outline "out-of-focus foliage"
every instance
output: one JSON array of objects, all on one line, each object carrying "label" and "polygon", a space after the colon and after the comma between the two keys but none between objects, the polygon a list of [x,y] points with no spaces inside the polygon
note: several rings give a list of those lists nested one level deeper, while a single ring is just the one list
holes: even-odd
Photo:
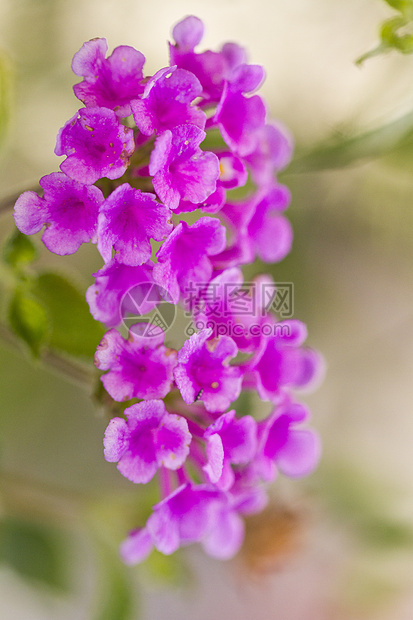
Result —
[{"label": "out-of-focus foliage", "polygon": [[380,37],[380,42],[378,46],[363,55],[356,60],[357,65],[362,64],[367,59],[389,51],[393,49],[405,54],[409,54],[413,53],[413,0],[385,0],[386,3],[399,12],[398,15],[387,20],[381,25],[379,33]]},{"label": "out-of-focus foliage", "polygon": [[98,609],[93,620],[137,620],[134,599],[134,594],[126,567],[121,562],[117,554],[106,551],[101,556],[101,572],[102,586],[99,590],[99,598]]},{"label": "out-of-focus foliage", "polygon": [[17,289],[10,303],[9,307],[8,316],[10,325],[15,334],[27,344],[35,357],[39,356],[42,345],[47,339],[49,329],[48,318],[44,308],[26,289]]},{"label": "out-of-focus foliage", "polygon": [[37,248],[27,236],[17,231],[6,242],[3,249],[3,259],[9,282],[8,322],[15,335],[26,343],[36,358],[44,347],[76,357],[92,359],[96,348],[96,343],[100,341],[104,330],[91,316],[84,297],[71,282],[61,275],[53,272],[36,273],[31,265],[38,256]]},{"label": "out-of-focus foliage", "polygon": [[360,163],[364,160],[373,159],[383,156],[403,151],[403,156],[413,153],[413,111],[401,118],[370,131],[360,133],[356,135],[352,135],[342,132],[302,153],[298,153],[287,170],[286,174],[308,172],[342,168]]},{"label": "out-of-focus foliage", "polygon": [[55,589],[66,590],[68,586],[67,582],[66,559],[62,535],[54,529],[48,523],[47,527],[34,522],[7,517],[0,522],[0,562],[5,563],[23,577]]},{"label": "out-of-focus foliage", "polygon": [[53,272],[46,272],[40,274],[35,281],[32,290],[36,298],[44,304],[51,324],[51,333],[49,343],[49,347],[75,356],[92,359],[97,345],[104,333],[103,327],[91,317],[85,298],[65,277]]},{"label": "out-of-focus foliage", "polygon": [[37,256],[37,250],[30,238],[19,231],[16,231],[7,241],[3,250],[3,257],[5,262],[12,267],[17,268],[29,264],[35,260]]}]

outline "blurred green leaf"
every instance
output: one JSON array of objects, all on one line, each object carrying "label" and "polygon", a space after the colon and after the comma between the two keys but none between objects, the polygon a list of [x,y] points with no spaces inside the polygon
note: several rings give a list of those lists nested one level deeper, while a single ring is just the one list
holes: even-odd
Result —
[{"label": "blurred green leaf", "polygon": [[[93,616],[93,620],[137,620],[135,595],[136,593],[132,586],[128,569],[121,561],[117,550],[107,538],[100,533],[95,539],[98,546],[97,551],[100,573],[99,586],[97,589],[97,611]],[[98,531],[94,531],[95,536]]]},{"label": "blurred green leaf", "polygon": [[388,5],[400,12],[400,15],[390,18],[383,23],[380,28],[380,44],[373,49],[367,52],[361,56],[355,61],[357,65],[361,65],[364,61],[380,54],[385,53],[393,49],[405,54],[413,53],[413,34],[412,30],[413,12],[413,0],[384,0]]},{"label": "blurred green leaf", "polygon": [[228,148],[219,130],[214,128],[207,131],[206,136],[202,144],[202,148],[204,151],[213,150],[227,149]]},{"label": "blurred green leaf", "polygon": [[103,335],[104,331],[103,327],[91,317],[85,298],[70,282],[60,275],[52,272],[46,272],[39,275],[32,288],[33,295],[42,302],[47,311],[51,326],[51,333],[48,346],[75,356],[91,358],[94,354],[97,346]]},{"label": "blurred green leaf", "polygon": [[310,151],[297,154],[285,174],[305,173],[322,170],[334,169],[356,164],[363,160],[375,158],[392,153],[401,148],[413,147],[413,111],[400,118],[373,130],[356,135],[341,135],[330,139],[318,145]]},{"label": "blurred green leaf", "polygon": [[412,14],[413,12],[413,0],[384,0],[387,4],[396,10],[408,16]]},{"label": "blurred green leaf", "polygon": [[352,569],[344,582],[344,587],[341,597],[344,602],[345,612],[345,617],[355,617],[372,618],[375,612],[375,618],[400,594],[401,586],[400,581],[394,578],[390,571],[388,575],[379,573],[371,566],[363,565]]},{"label": "blurred green leaf", "polygon": [[23,340],[29,347],[34,355],[37,357],[43,344],[44,344],[48,337],[49,323],[45,309],[37,300],[26,291],[18,289],[15,293],[8,308],[9,320],[10,326],[17,336]]},{"label": "blurred green leaf", "polygon": [[33,262],[37,256],[37,252],[36,248],[28,236],[17,230],[6,242],[3,252],[3,257],[5,262],[13,267],[19,267]]},{"label": "blurred green leaf", "polygon": [[389,499],[392,493],[377,480],[368,478],[352,467],[344,464],[334,464],[330,462],[327,466],[321,467],[315,479],[319,496],[324,498],[332,512],[340,519],[344,517],[346,525],[350,525],[354,534],[358,536],[361,542],[376,551],[396,551],[405,550],[411,552],[413,545],[413,526],[408,523],[404,523],[389,513]]},{"label": "blurred green leaf", "polygon": [[94,620],[133,620],[137,620],[135,609],[134,598],[130,581],[127,575],[125,567],[119,567],[120,561],[114,563],[107,569],[104,588],[100,588],[100,592],[105,592],[99,609]]},{"label": "blurred green leaf", "polygon": [[364,542],[378,550],[381,549],[385,551],[394,550],[408,550],[412,548],[413,544],[413,527],[410,526],[393,519],[385,517],[377,517],[365,520],[361,525],[361,536]]},{"label": "blurred green leaf", "polygon": [[155,549],[153,549],[151,553],[145,561],[144,565],[144,569],[148,572],[151,579],[155,579],[165,585],[176,587],[188,583],[190,579],[190,572],[182,558],[182,554],[178,551],[171,555],[165,555]]},{"label": "blurred green leaf", "polygon": [[23,577],[27,579],[36,581],[57,589],[67,590],[67,576],[65,568],[65,555],[61,536],[54,530],[33,523],[5,517],[0,523],[0,561],[5,562]]},{"label": "blurred green leaf", "polygon": [[393,48],[403,53],[409,54],[413,52],[413,35],[409,33],[405,33],[401,30],[408,27],[410,20],[403,17],[394,17],[384,22],[381,27],[380,33],[382,45],[388,48]]}]

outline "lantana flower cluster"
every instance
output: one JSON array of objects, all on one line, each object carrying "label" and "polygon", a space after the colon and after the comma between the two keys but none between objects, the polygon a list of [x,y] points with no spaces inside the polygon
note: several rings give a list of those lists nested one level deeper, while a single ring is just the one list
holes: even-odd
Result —
[{"label": "lantana flower cluster", "polygon": [[[137,486],[157,478],[161,495],[147,521],[129,534],[120,549],[125,563],[140,563],[154,547],[166,555],[189,543],[200,542],[208,554],[221,559],[231,558],[240,548],[244,535],[244,516],[261,511],[268,501],[268,484],[280,473],[290,477],[305,476],[317,465],[320,449],[317,433],[305,426],[310,411],[296,399],[296,391],[311,386],[320,371],[320,355],[305,346],[306,326],[296,319],[281,320],[272,312],[264,291],[275,286],[271,276],[258,276],[246,291],[241,267],[259,258],[266,263],[281,261],[291,249],[292,226],[283,214],[290,201],[289,189],[277,181],[277,173],[289,163],[293,144],[287,129],[268,118],[266,104],[256,92],[265,78],[263,67],[248,63],[246,51],[236,43],[227,43],[218,51],[196,51],[205,31],[200,19],[189,15],[173,28],[173,42],[169,44],[170,64],[150,76],[144,76],[144,55],[130,46],[119,46],[108,56],[107,40],[100,38],[86,42],[73,58],[72,69],[82,79],[73,89],[83,106],[58,132],[55,154],[64,158],[58,171],[41,178],[42,196],[29,190],[20,196],[15,206],[15,222],[25,235],[43,231],[42,240],[50,251],[60,255],[72,254],[84,243],[95,243],[104,263],[86,294],[92,317],[110,327],[98,346],[95,359],[104,387],[114,402],[132,401],[121,416],[111,418],[104,437],[104,457]],[[148,333],[149,322],[136,322],[126,340],[119,330],[124,317],[125,299],[131,290],[143,293],[152,285],[160,294],[144,301],[141,314],[151,311],[166,298],[192,317],[195,330],[178,351],[167,346],[162,328]],[[241,392],[252,392],[269,405],[267,418],[237,408]],[[233,190],[244,188],[243,199],[233,199]],[[228,303],[238,296],[244,305]]]}]

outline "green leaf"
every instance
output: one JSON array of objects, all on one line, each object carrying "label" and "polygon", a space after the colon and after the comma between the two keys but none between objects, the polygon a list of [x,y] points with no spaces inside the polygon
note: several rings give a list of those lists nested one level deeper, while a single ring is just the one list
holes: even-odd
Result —
[{"label": "green leaf", "polygon": [[219,149],[224,149],[228,148],[220,133],[219,129],[211,129],[207,131],[206,136],[202,144],[202,150],[206,151],[210,150]]},{"label": "green leaf", "polygon": [[96,614],[93,614],[93,620],[137,620],[135,598],[135,591],[132,586],[128,569],[120,560],[117,548],[115,548],[107,541],[100,537],[97,539],[99,545],[98,550],[98,557],[100,572],[99,586],[97,592],[98,605]]},{"label": "green leaf", "polygon": [[387,552],[390,550],[403,550],[410,551],[413,545],[413,528],[409,525],[399,522],[395,519],[384,516],[378,516],[373,518],[368,519],[361,524],[361,535],[364,542],[376,549],[381,549]]},{"label": "green leaf", "polygon": [[356,164],[362,160],[376,158],[390,153],[403,146],[413,144],[413,113],[411,112],[401,118],[379,128],[357,135],[341,135],[340,137],[332,138],[318,145],[310,151],[296,156],[285,174],[308,172],[339,168]]},{"label": "green leaf", "polygon": [[106,587],[99,590],[105,593],[100,608],[95,616],[96,620],[127,620],[136,619],[134,600],[133,594],[130,583],[125,570],[119,570],[114,565],[108,572],[105,582]]},{"label": "green leaf", "polygon": [[104,330],[100,323],[96,322],[90,314],[88,306],[84,296],[72,284],[59,274],[48,272],[39,275],[32,288],[33,295],[42,302],[47,311],[51,326],[51,332],[49,342],[50,347],[74,356],[92,358],[97,346],[103,336]]},{"label": "green leaf", "polygon": [[385,0],[386,3],[391,7],[400,12],[404,15],[406,16],[410,16],[412,14],[413,10],[413,0]]},{"label": "green leaf", "polygon": [[6,242],[3,252],[4,261],[12,267],[19,267],[33,262],[37,256],[37,252],[36,248],[28,236],[25,235],[19,231],[16,231]]},{"label": "green leaf", "polygon": [[162,584],[173,587],[182,586],[190,581],[190,572],[187,565],[183,562],[182,554],[178,551],[170,555],[165,555],[155,549],[154,549],[144,563],[144,569],[148,572],[151,579],[155,579]]},{"label": "green leaf", "polygon": [[49,327],[49,323],[47,315],[43,306],[38,301],[25,291],[19,289],[15,293],[9,306],[9,322],[12,329],[18,337],[20,337],[30,348],[34,356],[38,356],[41,348],[47,339]]},{"label": "green leaf", "polygon": [[395,17],[388,20],[382,24],[380,35],[383,45],[390,48],[394,48],[403,53],[413,53],[413,35],[410,33],[405,33],[401,30],[409,26],[409,20],[403,17]]},{"label": "green leaf", "polygon": [[64,567],[65,557],[61,535],[55,530],[33,523],[11,518],[5,518],[0,523],[0,561],[5,562],[23,577],[30,580],[34,580],[56,589],[67,590],[67,575]]},{"label": "green leaf", "polygon": [[385,0],[389,6],[400,12],[400,15],[396,16],[385,21],[380,28],[380,35],[381,43],[373,49],[360,56],[355,62],[357,65],[361,65],[365,60],[394,49],[402,53],[407,54],[413,53],[413,34],[412,30],[413,12],[413,0]]}]

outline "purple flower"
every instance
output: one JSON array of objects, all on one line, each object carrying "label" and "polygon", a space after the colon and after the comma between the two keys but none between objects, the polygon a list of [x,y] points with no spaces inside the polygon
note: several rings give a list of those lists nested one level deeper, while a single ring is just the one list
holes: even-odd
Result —
[{"label": "purple flower", "polygon": [[259,423],[259,445],[256,463],[257,468],[263,479],[268,481],[274,478],[278,469],[285,475],[291,477],[298,477],[305,476],[311,473],[319,461],[321,449],[318,435],[313,430],[300,428],[296,426],[308,419],[309,413],[306,407],[299,403],[288,402],[275,410],[265,421]]},{"label": "purple flower", "polygon": [[146,527],[132,531],[121,546],[121,557],[126,564],[135,564],[144,560],[154,546],[165,555],[173,554],[180,546],[196,542],[200,542],[207,553],[213,557],[223,560],[231,559],[239,550],[244,539],[245,525],[239,513],[243,513],[242,498],[219,491],[208,485],[192,485],[186,482],[154,507],[154,511],[147,521]]},{"label": "purple flower", "polygon": [[[94,284],[89,287],[86,292],[86,299],[89,305],[92,316],[109,327],[114,327],[120,324],[126,312],[138,313],[135,303],[139,302],[139,314],[143,315],[152,310],[156,304],[156,300],[148,301],[147,296],[149,291],[153,286],[152,269],[154,265],[150,262],[134,267],[113,260],[93,275],[96,279]],[[126,293],[132,289],[133,299],[128,300]]]},{"label": "purple flower", "polygon": [[154,148],[150,156],[149,172],[153,179],[153,186],[160,199],[171,209],[176,209],[182,199],[198,204],[203,202],[216,188],[216,183],[219,176],[219,164],[217,156],[210,152],[204,152],[198,147],[205,137],[206,133],[194,125],[180,125],[171,130],[166,130],[156,139]]},{"label": "purple flower", "polygon": [[133,266],[141,265],[151,257],[152,251],[150,240],[162,241],[172,228],[171,213],[165,206],[156,201],[155,195],[151,193],[144,193],[131,187],[127,182],[116,188],[109,196],[101,206],[98,223],[98,249],[106,263],[110,261],[112,257],[112,250],[115,250],[115,259],[122,263]]},{"label": "purple flower", "polygon": [[151,337],[143,337],[139,332],[144,333],[146,324],[142,323],[134,326],[134,331],[130,331],[128,340],[124,340],[117,330],[113,329],[107,332],[98,346],[95,356],[95,366],[101,370],[109,370],[109,372],[101,377],[103,385],[112,398],[117,401],[125,401],[134,398],[151,399],[164,398],[171,388],[173,377],[173,369],[176,363],[176,352],[163,346],[164,333]]},{"label": "purple flower", "polygon": [[188,299],[187,304],[191,306],[193,312],[195,324],[200,326],[207,325],[213,330],[213,335],[230,335],[240,351],[249,353],[257,350],[261,343],[261,335],[263,331],[273,332],[274,319],[268,316],[266,309],[268,302],[265,291],[275,292],[275,284],[269,276],[259,276],[250,283],[244,284],[242,272],[239,268],[234,267],[225,270],[210,281],[208,286],[201,291],[198,297],[193,300]]},{"label": "purple flower", "polygon": [[242,382],[242,373],[239,367],[229,366],[229,360],[235,357],[238,352],[236,344],[230,337],[224,336],[208,342],[207,339],[211,336],[212,330],[206,329],[190,337],[178,353],[177,364],[174,372],[175,380],[185,403],[190,404],[198,399],[202,400],[206,409],[212,412],[222,412],[240,395]]},{"label": "purple flower", "polygon": [[204,468],[211,482],[224,490],[231,488],[236,478],[230,464],[247,464],[255,454],[257,446],[257,424],[251,416],[245,416],[239,419],[235,418],[235,411],[231,410],[219,417],[217,421],[209,426],[203,435],[206,440],[206,449],[208,461]]},{"label": "purple flower", "polygon": [[201,42],[204,31],[204,27],[202,21],[198,18],[194,16],[189,16],[174,26],[173,35],[176,45],[169,44],[171,65],[176,65],[193,73],[197,77],[201,84],[203,89],[203,96],[213,101],[218,101],[222,92],[224,76],[227,66],[225,55],[218,52],[208,51],[198,54],[194,52],[194,48]]},{"label": "purple flower", "polygon": [[291,224],[281,213],[288,207],[290,200],[290,192],[286,186],[277,184],[258,192],[247,200],[237,203],[227,203],[220,211],[229,222],[234,235],[234,243],[223,254],[215,257],[216,265],[232,265],[235,248],[239,250],[234,256],[244,262],[252,262],[256,255],[265,262],[271,263],[280,261],[288,254],[291,248],[293,235]]},{"label": "purple flower", "polygon": [[242,160],[234,155],[230,152],[222,152],[217,153],[219,160],[220,176],[218,182],[218,184],[226,189],[232,189],[243,186],[246,184],[248,177],[248,172]]},{"label": "purple flower", "polygon": [[132,102],[132,110],[137,127],[144,135],[151,135],[155,132],[160,133],[168,129],[172,129],[178,125],[191,124],[204,129],[206,120],[206,116],[204,112],[195,106],[191,106],[191,102],[201,95],[202,89],[198,79],[190,72],[173,66],[159,70],[147,83],[142,97]]},{"label": "purple flower", "polygon": [[278,122],[273,123],[262,126],[256,133],[256,149],[244,157],[244,159],[248,165],[255,183],[260,187],[264,187],[270,185],[274,182],[274,174],[285,168],[290,163],[293,147],[293,139],[287,128]]},{"label": "purple flower", "polygon": [[174,26],[172,34],[175,41],[177,49],[182,53],[193,52],[194,48],[201,42],[204,34],[204,26],[202,21],[195,16],[188,16],[179,22]]},{"label": "purple flower", "polygon": [[202,545],[207,554],[217,559],[224,560],[228,560],[235,556],[241,548],[245,534],[245,524],[237,509],[230,495],[222,493],[218,501],[214,503],[213,508],[212,526],[206,533],[202,541]]},{"label": "purple flower", "polygon": [[73,254],[77,251],[82,243],[96,242],[96,232],[99,207],[104,199],[102,192],[96,187],[83,185],[71,179],[62,173],[53,173],[41,178],[39,183],[44,190],[44,195],[41,199],[34,191],[24,192],[18,199],[15,205],[14,217],[16,225],[22,233],[29,235],[37,233],[45,226],[46,228],[42,236],[42,240],[47,248],[52,252],[61,255]]},{"label": "purple flower", "polygon": [[[244,48],[234,43],[225,43],[219,52],[208,50],[199,54],[194,51],[195,47],[201,42],[204,32],[203,22],[195,16],[188,16],[176,25],[173,30],[173,37],[176,43],[169,46],[171,64],[176,65],[193,73],[199,80],[203,89],[203,97],[209,102],[216,102],[220,99],[226,80],[233,80],[241,85],[241,78],[237,79],[236,69],[247,62],[247,56]],[[256,72],[256,76],[261,70],[261,78],[253,80],[250,73],[248,85],[255,83],[251,90],[256,89],[263,76],[263,71],[260,67]]]},{"label": "purple flower", "polygon": [[219,494],[216,490],[207,485],[192,486],[188,484],[184,484],[162,501],[154,506],[154,511],[147,521],[147,529],[156,548],[164,554],[169,555],[178,549],[180,545],[201,541],[205,534],[213,526],[214,514],[214,505]]},{"label": "purple flower", "polygon": [[247,384],[251,378],[262,400],[275,400],[280,397],[284,388],[309,388],[320,375],[323,365],[321,356],[315,351],[300,347],[306,336],[306,327],[298,320],[289,320],[277,324],[278,329],[273,336],[262,336],[260,345],[253,357],[246,365],[247,372],[245,376]]},{"label": "purple flower", "polygon": [[150,400],[133,405],[124,411],[127,421],[122,418],[115,417],[110,422],[106,430],[104,438],[105,459],[110,462],[118,462],[118,469],[122,475],[135,483],[146,483],[150,481],[160,466],[173,470],[179,469],[184,463],[189,452],[189,446],[191,439],[186,420],[181,416],[167,413],[163,401],[158,400]]},{"label": "purple flower", "polygon": [[232,92],[245,93],[251,93],[259,88],[265,78],[265,71],[261,65],[252,65],[244,63],[235,66],[232,70],[228,78],[229,85]]},{"label": "purple flower", "polygon": [[236,155],[245,156],[251,153],[257,148],[259,137],[259,132],[265,124],[266,111],[265,106],[261,98],[257,95],[247,97],[238,90],[232,90],[228,82],[226,83],[224,89],[221,99],[217,107],[213,122],[218,124],[225,142]]},{"label": "purple flower", "polygon": [[157,254],[158,262],[154,268],[154,279],[160,284],[167,289],[176,304],[179,300],[180,295],[192,283],[206,283],[210,280],[213,270],[210,257],[221,252],[225,246],[226,231],[217,218],[203,217],[190,226],[184,221],[180,222],[161,247]]},{"label": "purple flower", "polygon": [[141,562],[145,560],[151,552],[153,548],[153,544],[151,536],[146,528],[138,528],[130,532],[128,536],[121,545],[120,552],[121,557],[124,563],[128,565],[133,565]]},{"label": "purple flower", "polygon": [[55,155],[64,155],[68,156],[60,165],[62,171],[75,180],[87,184],[92,184],[102,177],[116,179],[122,176],[129,163],[129,157],[134,150],[133,130],[120,124],[114,111],[105,108],[94,107],[81,110],[61,128],[57,137]]},{"label": "purple flower", "polygon": [[221,209],[225,203],[226,195],[225,191],[218,182],[216,191],[209,195],[202,204],[195,204],[191,202],[185,200],[181,200],[178,207],[174,209],[174,213],[177,214],[184,212],[191,212],[197,209],[200,209],[204,212],[214,214],[221,210]]},{"label": "purple flower", "polygon": [[146,59],[140,52],[129,46],[118,46],[106,60],[105,56],[108,48],[105,38],[97,38],[83,44],[82,48],[73,56],[72,69],[75,74],[86,78],[81,82],[73,87],[76,97],[89,107],[98,106],[113,109],[119,117],[125,117],[131,114],[130,100],[137,98],[143,91],[144,87],[141,82],[143,78],[142,69]]}]

